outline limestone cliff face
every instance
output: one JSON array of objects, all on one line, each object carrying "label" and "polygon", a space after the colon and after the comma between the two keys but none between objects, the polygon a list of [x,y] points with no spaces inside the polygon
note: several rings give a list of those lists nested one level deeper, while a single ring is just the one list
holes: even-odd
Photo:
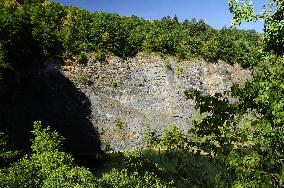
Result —
[{"label": "limestone cliff face", "polygon": [[176,124],[181,130],[186,131],[191,127],[191,118],[195,113],[194,102],[186,99],[184,92],[186,88],[193,88],[211,95],[229,90],[231,86],[235,83],[243,84],[250,76],[250,72],[237,65],[232,66],[222,62],[216,63],[210,63],[203,61],[186,61],[178,62],[173,58],[169,57],[163,58],[156,55],[147,55],[139,54],[135,57],[124,60],[117,57],[108,58],[106,62],[94,62],[89,58],[87,65],[75,65],[63,66],[61,70],[65,76],[75,83],[76,87],[88,97],[91,103],[91,115],[90,120],[99,133],[104,148],[111,148],[112,150],[119,151],[137,148],[145,146],[146,142],[144,137],[146,129],[150,127],[158,135],[162,133],[163,129],[172,124]]}]

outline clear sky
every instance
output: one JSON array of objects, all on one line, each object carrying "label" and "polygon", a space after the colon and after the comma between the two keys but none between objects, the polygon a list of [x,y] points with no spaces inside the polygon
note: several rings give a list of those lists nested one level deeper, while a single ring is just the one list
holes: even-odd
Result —
[{"label": "clear sky", "polygon": [[[139,17],[143,17],[145,19],[159,19],[165,16],[172,16],[177,15],[180,21],[187,19],[191,20],[192,18],[201,19],[201,18],[205,20],[205,22],[215,28],[219,29],[225,26],[230,26],[231,24],[232,15],[230,14],[227,0],[50,0],[59,2],[65,5],[70,5],[83,8],[87,10],[92,12],[97,11],[101,11],[113,13],[117,13],[123,16],[128,16],[135,15]],[[255,23],[248,23],[242,24],[241,29],[254,29],[260,32],[263,30],[263,22],[259,22]],[[260,10],[262,6],[266,0],[255,0],[254,2],[256,10]]]}]

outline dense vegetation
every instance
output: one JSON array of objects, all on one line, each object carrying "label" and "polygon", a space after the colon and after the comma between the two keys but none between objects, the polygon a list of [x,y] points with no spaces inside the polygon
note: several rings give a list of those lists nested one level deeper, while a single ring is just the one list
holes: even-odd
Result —
[{"label": "dense vegetation", "polygon": [[80,53],[84,51],[97,51],[99,56],[107,52],[122,57],[128,57],[141,51],[148,52],[159,52],[165,54],[170,54],[184,59],[203,58],[212,61],[222,60],[230,63],[234,63],[238,62],[244,66],[251,66],[257,63],[259,58],[259,51],[261,48],[261,36],[254,31],[242,31],[234,29],[229,29],[215,30],[201,20],[197,21],[194,19],[190,21],[186,20],[180,24],[177,17],[171,18],[166,16],[160,20],[146,20],[134,16],[130,17],[122,17],[116,14],[100,13],[102,12],[90,13],[82,9],[71,7],[66,7],[59,4],[41,0],[31,1],[18,1],[0,0],[0,7],[1,12],[0,23],[0,40],[1,58],[10,63],[16,63],[20,61],[28,60],[38,54],[50,55],[66,52]]},{"label": "dense vegetation", "polygon": [[237,24],[244,20],[254,20],[260,17],[265,19],[265,30],[264,39],[254,31],[241,31],[234,29],[215,30],[201,21],[185,21],[181,24],[176,17],[172,18],[166,17],[159,21],[144,20],[136,17],[121,17],[115,14],[99,13],[90,13],[80,9],[40,0],[32,1],[0,0],[0,67],[2,76],[1,93],[6,91],[10,84],[5,80],[9,73],[34,61],[36,57],[60,55],[66,52],[76,54],[78,61],[84,59],[84,51],[96,51],[99,60],[109,53],[123,57],[131,56],[141,51],[168,54],[184,59],[201,58],[211,61],[223,60],[229,63],[239,63],[245,67],[254,66],[253,78],[246,83],[244,87],[233,86],[231,94],[239,98],[238,102],[227,101],[229,93],[206,96],[197,91],[189,90],[185,92],[188,98],[194,98],[199,112],[195,118],[195,126],[186,134],[181,133],[176,126],[171,126],[159,137],[154,137],[151,131],[147,134],[149,149],[119,154],[111,154],[108,163],[112,169],[95,170],[94,174],[85,168],[76,166],[72,156],[62,151],[63,138],[49,128],[42,128],[40,122],[35,122],[34,126],[31,153],[24,156],[8,147],[5,135],[0,133],[0,177],[1,187],[213,187],[282,187],[284,179],[284,110],[284,92],[283,27],[283,2],[272,0],[273,10],[260,15],[253,12],[252,4],[240,4],[236,1],[229,0],[230,6]]}]

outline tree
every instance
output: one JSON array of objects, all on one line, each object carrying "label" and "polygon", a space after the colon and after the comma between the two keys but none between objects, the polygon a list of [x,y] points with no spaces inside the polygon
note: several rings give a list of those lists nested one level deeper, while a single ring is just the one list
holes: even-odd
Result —
[{"label": "tree", "polygon": [[265,46],[266,50],[272,51],[278,54],[284,54],[284,23],[283,24],[284,16],[284,2],[281,0],[267,0],[267,3],[263,7],[262,12],[255,12],[254,7],[252,0],[243,1],[239,2],[239,0],[229,0],[230,11],[233,13],[233,25],[240,25],[244,21],[255,21],[259,19],[263,19],[265,23],[264,24],[264,38]]},{"label": "tree", "polygon": [[31,26],[31,31],[33,38],[39,45],[45,55],[47,55],[55,51],[56,53],[56,49],[60,49],[61,44],[59,41],[58,37],[58,33],[61,27],[62,23],[62,19],[64,14],[64,10],[63,6],[58,3],[48,3],[35,2],[31,3],[25,4],[29,17],[29,21]]},{"label": "tree", "polygon": [[[270,9],[261,14],[255,14],[252,2],[245,1],[240,2],[236,0],[229,0],[229,4],[234,17],[234,24],[238,25],[243,21],[254,21],[262,17],[265,21],[265,36],[263,53],[257,52],[261,56],[260,60],[254,68],[252,79],[246,82],[243,87],[236,86],[232,87],[231,92],[233,96],[238,98],[238,101],[228,101],[228,93],[211,96],[203,96],[199,91],[190,91],[186,92],[188,97],[196,100],[196,106],[204,117],[201,122],[195,122],[195,127],[190,131],[192,135],[192,145],[211,154],[212,157],[216,157],[222,160],[226,166],[227,171],[220,177],[233,187],[283,187],[284,173],[284,166],[283,162],[284,156],[284,152],[283,148],[284,142],[284,89],[283,85],[284,81],[284,58],[282,55],[281,44],[283,33],[279,32],[282,26],[282,15],[278,16],[282,11],[282,1],[270,1]],[[222,187],[227,185],[220,182]],[[278,41],[273,45],[274,39]],[[235,50],[240,51],[241,47]]]}]

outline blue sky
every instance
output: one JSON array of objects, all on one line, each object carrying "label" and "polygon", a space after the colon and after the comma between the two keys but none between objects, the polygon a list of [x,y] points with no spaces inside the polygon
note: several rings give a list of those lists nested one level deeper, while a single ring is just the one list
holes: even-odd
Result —
[{"label": "blue sky", "polygon": [[[119,15],[128,16],[135,15],[139,17],[143,17],[145,19],[159,19],[165,16],[172,16],[177,15],[180,21],[187,19],[191,20],[193,18],[200,19],[204,19],[206,23],[207,23],[213,27],[219,29],[225,26],[231,26],[231,21],[232,15],[230,14],[227,0],[51,0],[59,2],[65,5],[70,5],[83,8],[87,10],[92,12],[97,11],[101,11],[114,13],[118,13]],[[259,22],[255,23],[248,23],[242,24],[241,29],[254,29],[260,32],[263,30],[263,22]],[[259,11],[266,0],[254,0],[255,8]]]}]

